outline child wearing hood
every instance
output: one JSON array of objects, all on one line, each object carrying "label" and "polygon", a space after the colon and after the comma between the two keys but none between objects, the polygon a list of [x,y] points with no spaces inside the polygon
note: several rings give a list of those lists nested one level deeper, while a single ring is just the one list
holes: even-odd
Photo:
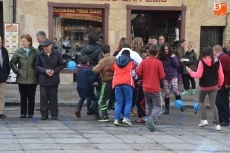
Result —
[{"label": "child wearing hood", "polygon": [[132,103],[132,99],[134,84],[134,82],[132,74],[132,70],[135,69],[135,65],[133,61],[130,57],[130,51],[128,50],[123,50],[121,54],[121,55],[111,67],[110,70],[115,73],[114,74],[113,79],[112,86],[115,90],[116,105],[115,110],[115,118],[114,125],[119,126],[119,122],[121,114],[121,110],[123,105],[125,106],[124,109],[124,118],[121,122],[131,126],[132,124],[130,120],[130,112]]}]

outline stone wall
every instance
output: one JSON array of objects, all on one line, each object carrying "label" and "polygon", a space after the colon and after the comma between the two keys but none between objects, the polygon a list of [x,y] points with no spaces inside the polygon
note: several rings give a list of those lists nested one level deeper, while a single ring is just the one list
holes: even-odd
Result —
[{"label": "stone wall", "polygon": [[[179,6],[183,5],[187,6],[186,18],[185,37],[186,41],[193,41],[195,44],[197,49],[199,49],[200,41],[200,26],[226,26],[226,17],[215,17],[213,11],[214,2],[221,2],[221,0],[160,0],[157,1],[167,1],[165,2],[152,2],[158,0],[116,0],[118,1],[112,0],[108,1],[96,0],[19,0],[17,2],[17,22],[20,23],[20,34],[28,33],[32,35],[34,42],[34,47],[38,45],[35,38],[35,35],[38,30],[43,30],[48,34],[48,9],[47,4],[48,2],[61,3],[72,3],[99,4],[110,3],[109,20],[109,43],[111,46],[111,50],[115,50],[116,47],[121,37],[126,37],[126,5],[129,4],[133,5],[150,6]],[[230,39],[230,19],[228,19],[228,24],[224,31],[224,39]],[[228,1],[228,12],[230,12],[230,1]]]}]

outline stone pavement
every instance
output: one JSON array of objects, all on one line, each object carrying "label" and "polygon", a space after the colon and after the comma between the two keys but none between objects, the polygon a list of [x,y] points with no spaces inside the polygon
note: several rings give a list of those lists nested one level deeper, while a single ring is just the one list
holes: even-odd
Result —
[{"label": "stone pavement", "polygon": [[[58,95],[59,105],[64,105],[75,106],[79,98],[78,94],[76,90],[76,83],[71,83],[73,84],[65,85],[59,85],[59,91]],[[20,100],[20,96],[17,84],[7,84],[6,95],[6,105],[19,105]],[[182,101],[184,102],[185,106],[193,106],[195,102],[199,101],[198,100],[198,88],[196,92],[197,94],[195,95],[190,95],[182,96]],[[36,104],[39,104],[40,96],[40,90],[38,85],[35,99]],[[172,92],[171,95],[171,105],[173,105],[173,103],[175,99],[175,98]],[[183,89],[182,85],[180,83],[180,89]],[[164,94],[164,92],[162,89],[162,94]],[[208,101],[206,104],[208,105]],[[182,90],[179,91],[182,92]]]},{"label": "stone pavement", "polygon": [[143,153],[216,153],[214,152],[226,153],[230,153],[230,145],[229,141],[230,133],[230,127],[222,127],[222,131],[218,132],[214,131],[212,121],[213,121],[211,111],[207,108],[208,119],[209,123],[206,127],[200,128],[198,126],[200,118],[200,111],[195,115],[193,109],[188,108],[183,113],[178,109],[171,108],[170,115],[161,115],[156,126],[156,131],[152,133],[146,130],[145,124],[135,123],[136,118],[131,118],[133,125],[131,128],[124,125],[116,128],[113,124],[113,111],[109,111],[111,122],[104,123],[93,120],[93,116],[86,116],[86,110],[84,106],[81,119],[76,118],[74,114],[75,107],[63,106],[59,107],[59,118],[55,121],[49,119],[45,121],[40,120],[40,113],[36,111],[33,119],[20,119],[19,117],[20,111],[19,106],[8,106],[4,109],[7,116],[7,120],[0,120],[0,152],[3,153],[134,153],[138,152]]}]

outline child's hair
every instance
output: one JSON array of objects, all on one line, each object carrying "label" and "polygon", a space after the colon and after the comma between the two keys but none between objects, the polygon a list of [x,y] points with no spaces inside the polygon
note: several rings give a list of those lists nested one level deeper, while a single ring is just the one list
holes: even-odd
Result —
[{"label": "child's hair", "polygon": [[147,49],[144,47],[143,46],[140,50],[140,53],[142,53],[140,54],[147,53]]},{"label": "child's hair", "polygon": [[121,55],[125,55],[130,56],[130,51],[128,50],[123,50],[121,54]]},{"label": "child's hair", "polygon": [[158,40],[157,36],[153,35],[154,36],[150,36],[149,39],[154,39]]},{"label": "child's hair", "polygon": [[102,48],[103,54],[110,53],[110,46],[108,45],[103,45]]},{"label": "child's hair", "polygon": [[144,45],[143,40],[141,37],[135,37],[132,41],[131,46],[132,50],[138,52],[139,52],[142,46]]},{"label": "child's hair", "polygon": [[[173,52],[171,45],[169,43],[165,42],[166,43],[163,43],[160,49],[158,57],[160,60],[163,60],[167,58],[168,57],[172,57],[170,56],[174,53]],[[168,55],[166,55],[164,51],[165,47],[168,47],[169,51]]]},{"label": "child's hair", "polygon": [[124,46],[127,39],[123,37],[120,39],[119,46],[119,48],[123,48],[123,46]]},{"label": "child's hair", "polygon": [[155,56],[157,55],[160,49],[159,48],[157,45],[152,45],[148,48],[150,49],[148,50],[150,55]]},{"label": "child's hair", "polygon": [[125,44],[124,43],[123,48],[127,48],[131,49],[131,46],[129,44]]},{"label": "child's hair", "polygon": [[200,54],[200,59],[204,58],[208,56],[210,56],[210,57],[212,61],[212,65],[214,62],[214,57],[213,52],[213,48],[209,46],[205,47],[204,46],[203,50]]},{"label": "child's hair", "polygon": [[86,55],[82,56],[79,58],[79,60],[81,63],[82,64],[87,64],[88,61],[89,63],[89,57]]},{"label": "child's hair", "polygon": [[147,43],[144,47],[147,49],[149,49],[149,47],[153,44],[151,43]]}]

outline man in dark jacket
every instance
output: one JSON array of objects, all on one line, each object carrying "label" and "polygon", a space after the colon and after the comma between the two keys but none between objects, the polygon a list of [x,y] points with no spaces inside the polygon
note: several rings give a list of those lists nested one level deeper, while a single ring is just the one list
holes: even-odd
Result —
[{"label": "man in dark jacket", "polygon": [[[81,52],[82,54],[82,56],[87,55],[89,58],[89,64],[91,68],[92,68],[97,65],[102,57],[102,53],[101,46],[95,41],[97,41],[97,37],[94,33],[90,33],[88,36],[88,44],[82,48]],[[91,102],[92,100],[88,98],[87,99],[87,115],[93,115],[93,110],[89,108],[91,108]],[[101,80],[99,83],[99,86],[96,87],[97,93],[99,93],[101,89]]]},{"label": "man in dark jacket", "polygon": [[223,52],[229,56],[230,56],[230,40],[225,40],[223,51]]},{"label": "man in dark jacket", "polygon": [[178,78],[179,81],[179,75],[181,75],[183,84],[184,86],[184,80],[183,69],[184,65],[182,61],[181,62],[182,57],[183,59],[185,55],[185,51],[184,48],[185,50],[186,41],[185,39],[181,39],[179,42],[179,45],[176,50],[176,53],[175,53],[178,58],[180,62],[180,66],[181,65],[177,70]]},{"label": "man in dark jacket", "polygon": [[38,50],[41,51],[43,50],[43,48],[40,44],[47,39],[46,36],[45,32],[43,31],[38,31],[36,34],[37,42],[39,43]]},{"label": "man in dark jacket", "polygon": [[218,109],[219,118],[220,124],[220,126],[228,126],[229,124],[229,97],[230,79],[230,64],[229,66],[230,61],[230,57],[222,52],[224,51],[220,45],[217,45],[213,47],[213,54],[218,58],[222,65],[224,76],[224,82],[222,86],[221,88],[220,86],[220,90],[218,90],[216,97],[216,105]]},{"label": "man in dark jacket", "polygon": [[40,94],[40,103],[41,119],[44,120],[48,119],[48,110],[49,110],[53,120],[56,120],[58,115],[58,101],[57,96],[58,90],[58,86],[60,82],[60,78],[59,73],[64,67],[64,65],[62,55],[58,50],[53,49],[53,43],[52,41],[47,39],[41,43],[41,46],[43,46],[43,50],[37,55],[35,66],[39,74]]},{"label": "man in dark jacket", "polygon": [[5,47],[2,46],[3,41],[2,40],[0,36],[0,119],[5,119],[6,117],[7,116],[3,114],[5,103],[5,95],[6,85],[6,81],[10,72],[9,59],[8,53]]}]

